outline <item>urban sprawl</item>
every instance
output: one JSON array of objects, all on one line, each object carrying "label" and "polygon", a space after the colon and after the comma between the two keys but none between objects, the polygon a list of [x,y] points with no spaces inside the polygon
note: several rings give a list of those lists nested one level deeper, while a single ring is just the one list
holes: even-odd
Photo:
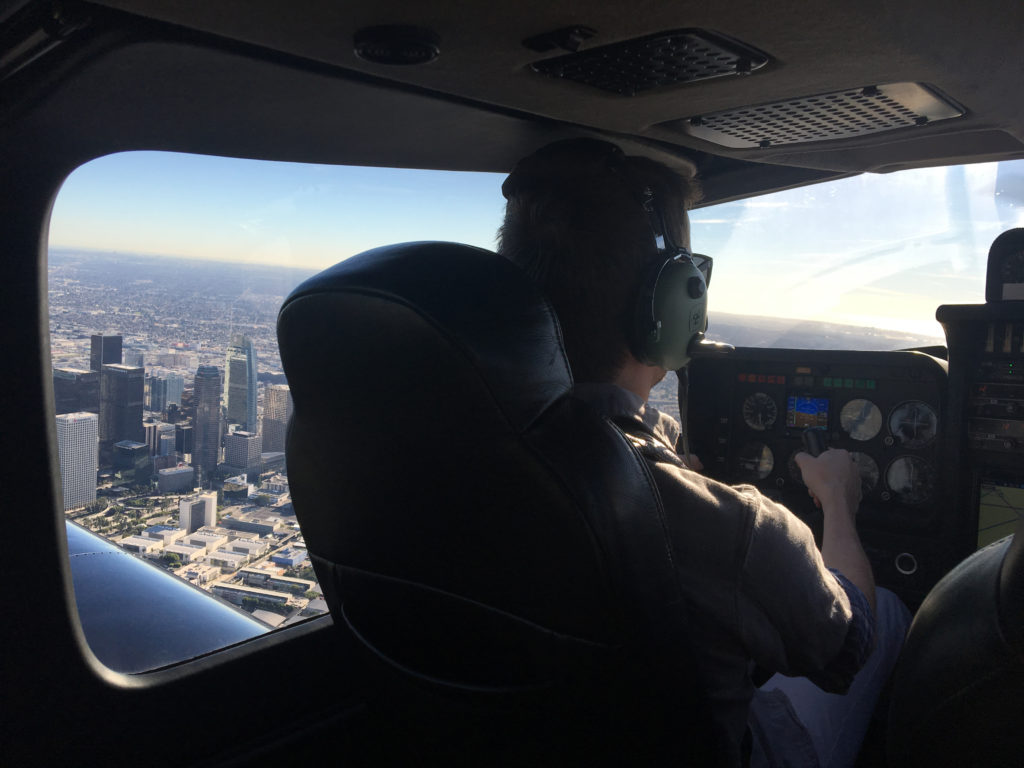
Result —
[{"label": "urban sprawl", "polygon": [[54,402],[65,514],[69,519],[134,554],[246,610],[269,626],[281,626],[326,610],[291,507],[285,459],[285,429],[293,405],[278,359],[274,327],[277,308],[295,281],[284,270],[256,269],[227,265],[199,264],[184,270],[167,260],[66,253],[51,255],[49,290]]}]

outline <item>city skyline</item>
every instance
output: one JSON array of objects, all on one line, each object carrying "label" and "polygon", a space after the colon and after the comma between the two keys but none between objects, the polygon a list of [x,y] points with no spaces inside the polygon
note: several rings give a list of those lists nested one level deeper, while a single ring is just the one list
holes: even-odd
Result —
[{"label": "city skyline", "polygon": [[[50,228],[50,248],[68,248],[129,258],[170,256],[193,260],[197,266],[211,261],[245,264],[245,272],[259,265],[280,265],[312,272],[371,248],[402,241],[447,239],[494,250],[505,202],[500,189],[505,174],[303,164],[156,152],[128,152],[97,158],[71,173],[55,202]],[[997,194],[997,163],[924,169],[881,175],[868,174],[691,211],[692,248],[715,257],[715,280],[710,292],[710,311],[869,326],[942,337],[933,314],[937,303],[971,303],[983,300],[986,244],[1003,229],[1022,224],[1021,211]]]}]

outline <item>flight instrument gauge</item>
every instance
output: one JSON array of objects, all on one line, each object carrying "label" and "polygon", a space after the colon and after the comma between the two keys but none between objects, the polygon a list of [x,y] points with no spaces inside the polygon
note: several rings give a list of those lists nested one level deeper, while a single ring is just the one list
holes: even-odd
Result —
[{"label": "flight instrument gauge", "polygon": [[752,429],[758,431],[764,431],[773,426],[776,421],[778,413],[777,405],[772,397],[762,392],[757,392],[748,396],[743,402],[742,413],[745,423]]},{"label": "flight instrument gauge", "polygon": [[737,457],[737,461],[741,477],[746,481],[761,480],[765,478],[771,473],[774,466],[774,454],[768,446],[761,442],[753,441],[745,444]]},{"label": "flight instrument gauge", "polygon": [[851,452],[851,455],[860,475],[862,483],[862,494],[869,494],[877,485],[880,475],[879,467],[871,456],[862,452]]},{"label": "flight instrument gauge", "polygon": [[881,411],[872,401],[865,399],[854,399],[845,404],[840,413],[840,424],[853,440],[866,441],[875,437],[881,429],[883,421]]},{"label": "flight instrument gauge", "polygon": [[904,447],[912,449],[922,448],[934,439],[937,430],[938,420],[936,413],[929,405],[920,401],[908,401],[894,408],[889,418],[889,429],[896,441]]},{"label": "flight instrument gauge", "polygon": [[885,478],[887,485],[900,501],[907,504],[919,504],[928,499],[932,492],[934,479],[932,470],[928,463],[919,457],[915,456],[903,456],[894,460],[887,468]]}]

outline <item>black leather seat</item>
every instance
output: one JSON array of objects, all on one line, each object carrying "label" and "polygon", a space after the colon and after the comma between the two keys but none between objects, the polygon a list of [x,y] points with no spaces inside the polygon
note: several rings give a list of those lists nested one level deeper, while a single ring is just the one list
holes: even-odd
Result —
[{"label": "black leather seat", "polygon": [[888,729],[888,753],[891,766],[983,766],[987,768],[1024,765],[1024,531],[1024,521],[1018,525],[1015,535],[994,543],[972,555],[943,578],[926,597],[914,618],[894,674]]},{"label": "black leather seat", "polygon": [[286,447],[294,506],[328,604],[338,625],[354,636],[368,666],[366,686],[372,704],[409,750],[427,750],[440,761],[471,755],[484,762],[639,762],[700,756],[707,747],[699,698],[691,678],[686,628],[660,503],[644,462],[614,425],[571,395],[572,381],[552,309],[518,268],[490,251],[449,243],[415,243],[376,249],[340,263],[301,284],[284,303],[277,323],[281,354],[295,404]]}]

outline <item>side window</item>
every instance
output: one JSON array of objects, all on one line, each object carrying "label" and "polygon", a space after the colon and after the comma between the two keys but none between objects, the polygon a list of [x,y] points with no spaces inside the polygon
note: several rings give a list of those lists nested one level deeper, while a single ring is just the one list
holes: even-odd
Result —
[{"label": "side window", "polygon": [[[117,670],[135,672],[178,661],[324,613],[327,609],[292,508],[284,440],[293,402],[277,351],[276,314],[285,296],[306,277],[366,248],[407,240],[445,239],[492,248],[503,205],[499,175],[306,165],[144,152],[101,157],[74,171],[60,192],[51,219],[49,253],[49,305],[56,429],[76,599],[86,637],[101,661]],[[130,643],[154,646],[154,654],[136,653],[130,660],[104,646],[125,646],[136,619],[124,610],[123,625],[111,627],[99,605],[106,599],[122,608],[137,592],[153,614],[196,610],[197,618],[187,640],[133,636]],[[99,552],[119,555],[113,559],[85,558]],[[217,634],[218,615],[231,630]],[[111,632],[125,632],[121,642],[108,639]]]}]

